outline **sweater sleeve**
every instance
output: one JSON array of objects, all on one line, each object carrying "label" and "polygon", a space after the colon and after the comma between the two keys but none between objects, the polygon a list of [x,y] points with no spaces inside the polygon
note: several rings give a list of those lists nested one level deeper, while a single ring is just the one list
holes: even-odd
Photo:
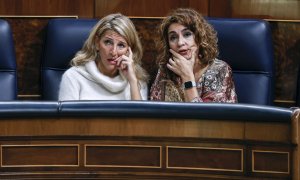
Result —
[{"label": "sweater sleeve", "polygon": [[79,100],[79,94],[80,90],[79,85],[76,81],[76,75],[71,72],[73,71],[68,70],[63,74],[62,79],[60,84],[59,93],[59,101],[75,100]]},{"label": "sweater sleeve", "polygon": [[146,82],[140,82],[141,85],[140,92],[142,99],[143,100],[148,100],[148,86]]}]

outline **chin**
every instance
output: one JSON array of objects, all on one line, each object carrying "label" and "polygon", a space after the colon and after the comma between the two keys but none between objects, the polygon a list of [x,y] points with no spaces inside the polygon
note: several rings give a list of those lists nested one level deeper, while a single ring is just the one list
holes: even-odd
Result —
[{"label": "chin", "polygon": [[191,56],[184,56],[184,58],[186,58],[188,60],[192,59],[191,58]]}]

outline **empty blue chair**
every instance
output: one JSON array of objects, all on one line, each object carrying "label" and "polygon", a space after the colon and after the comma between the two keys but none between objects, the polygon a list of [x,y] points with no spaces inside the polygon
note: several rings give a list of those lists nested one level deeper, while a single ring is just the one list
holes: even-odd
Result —
[{"label": "empty blue chair", "polygon": [[219,58],[227,62],[232,68],[239,103],[246,103],[264,105],[272,105],[274,96],[274,78],[275,74],[274,69],[274,60],[272,40],[270,28],[268,22],[263,20],[249,19],[210,18],[208,17],[208,22],[213,25],[218,34],[220,55],[219,53]]},{"label": "empty blue chair", "polygon": [[1,90],[0,96],[0,100],[6,101],[11,100],[16,100],[17,98],[17,78],[16,61],[15,50],[12,33],[10,26],[6,20],[0,19],[0,92]]},{"label": "empty blue chair", "polygon": [[41,96],[43,100],[58,100],[58,94],[59,86],[61,79],[62,75],[69,67],[69,63],[76,53],[80,49],[87,38],[91,29],[98,21],[94,19],[53,19],[48,22],[45,43],[41,63]]}]

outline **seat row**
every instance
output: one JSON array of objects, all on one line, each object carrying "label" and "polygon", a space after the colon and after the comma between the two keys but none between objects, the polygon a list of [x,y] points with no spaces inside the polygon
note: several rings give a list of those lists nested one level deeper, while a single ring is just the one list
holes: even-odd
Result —
[{"label": "seat row", "polygon": [[[272,105],[274,94],[274,62],[273,51],[270,27],[267,21],[250,19],[207,18],[208,22],[213,25],[218,34],[219,44],[218,42],[220,52],[219,58],[225,61],[232,67],[235,84],[239,102],[244,103],[263,105]],[[41,62],[41,94],[42,100],[57,100],[58,96],[58,90],[61,77],[65,70],[69,68],[69,62],[75,54],[82,46],[89,33],[93,26],[97,23],[97,19],[69,19],[60,18],[56,19],[52,19],[48,22]],[[9,24],[4,20],[0,20],[0,81],[2,92],[0,95],[0,100],[17,100],[17,76],[14,45],[11,30]]]}]

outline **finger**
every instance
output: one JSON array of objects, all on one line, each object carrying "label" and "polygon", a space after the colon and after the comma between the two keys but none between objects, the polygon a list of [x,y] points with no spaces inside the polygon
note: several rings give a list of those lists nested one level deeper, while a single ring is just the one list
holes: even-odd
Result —
[{"label": "finger", "polygon": [[183,57],[184,56],[182,56],[178,53],[171,49],[169,50],[171,54],[175,57],[179,59]]},{"label": "finger", "polygon": [[173,70],[174,69],[172,65],[168,63],[167,66],[167,68],[171,70],[172,72]]},{"label": "finger", "polygon": [[169,60],[169,64],[173,66],[177,63],[171,58]]},{"label": "finger", "polygon": [[128,69],[127,68],[127,64],[122,64],[121,66],[122,70]]},{"label": "finger", "polygon": [[167,68],[173,72],[177,74],[176,68],[169,64],[167,64]]},{"label": "finger", "polygon": [[120,65],[123,59],[122,57],[119,57],[115,60],[117,64],[117,66],[121,66]]}]

